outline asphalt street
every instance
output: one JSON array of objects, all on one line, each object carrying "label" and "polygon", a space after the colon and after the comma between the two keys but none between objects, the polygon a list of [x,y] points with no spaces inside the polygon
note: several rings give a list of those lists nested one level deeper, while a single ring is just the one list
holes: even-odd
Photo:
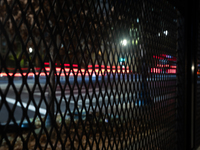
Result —
[{"label": "asphalt street", "polygon": [[[75,77],[71,76],[68,78],[61,77],[57,85],[55,92],[55,112],[67,113],[72,112],[73,114],[76,110],[89,111],[97,111],[101,110],[103,112],[107,111],[109,113],[118,113],[126,109],[135,108],[139,108],[143,103],[139,96],[142,89],[142,85],[141,76],[133,74],[135,75],[115,75],[117,76],[109,75],[104,77],[100,76],[97,79],[95,76],[89,77],[85,77],[84,83],[82,81],[83,77]],[[4,77],[0,79],[0,90],[1,94],[0,99],[0,122],[3,123],[13,121],[9,119],[21,120],[26,113],[28,115],[23,119],[26,120],[26,117],[32,118],[36,115],[36,108],[38,108],[40,115],[44,116],[47,112],[48,88],[48,82],[45,77],[39,78],[39,83],[37,83],[35,78],[29,78],[26,82],[22,81],[22,78],[16,78],[10,83],[14,83],[10,85],[8,79]],[[164,99],[174,98],[174,89],[169,88],[175,84],[176,84],[176,75],[158,75],[156,76],[152,76],[147,79],[148,87],[150,96],[154,102],[158,102]],[[167,105],[167,101],[162,103],[162,105]],[[22,109],[23,106],[26,109]]]}]

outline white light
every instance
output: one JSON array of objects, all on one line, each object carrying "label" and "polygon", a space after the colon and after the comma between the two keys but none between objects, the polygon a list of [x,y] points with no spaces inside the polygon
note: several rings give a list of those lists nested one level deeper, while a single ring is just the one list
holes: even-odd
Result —
[{"label": "white light", "polygon": [[158,36],[160,36],[160,33],[158,33]]},{"label": "white light", "polygon": [[168,31],[166,31],[168,30],[164,31],[164,33],[167,37],[168,34]]},{"label": "white light", "polygon": [[31,53],[33,52],[33,48],[30,47],[29,50],[30,54]]},{"label": "white light", "polygon": [[191,69],[193,72],[195,68],[194,65],[192,65]]},{"label": "white light", "polygon": [[125,46],[127,45],[127,40],[125,39],[121,41],[122,45]]}]

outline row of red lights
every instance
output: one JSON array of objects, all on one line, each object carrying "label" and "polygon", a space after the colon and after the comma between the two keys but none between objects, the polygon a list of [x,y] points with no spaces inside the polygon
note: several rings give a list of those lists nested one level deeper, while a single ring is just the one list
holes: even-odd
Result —
[{"label": "row of red lights", "polygon": [[[65,76],[64,70],[65,70],[67,76],[68,74],[73,76],[73,71],[76,76],[78,71],[78,76],[81,76],[81,72],[83,74],[85,73],[85,69],[81,69],[79,72],[77,68],[73,68],[73,70],[68,69],[70,68],[64,68],[66,69],[62,70],[61,69],[61,67],[56,67],[57,75],[64,76]],[[106,72],[105,67],[104,65],[101,65],[101,69],[100,71],[99,68],[100,65],[95,65],[95,73],[99,74],[100,75],[105,73]],[[28,73],[15,73],[14,76],[18,77],[25,76],[28,74],[28,76],[34,76],[34,74],[35,73],[30,72]],[[170,66],[170,68],[174,68],[172,69],[167,69],[166,72],[169,73],[176,73],[176,66]],[[151,73],[161,73],[162,71],[162,69],[158,68],[151,68]],[[117,72],[120,73],[121,71],[121,66],[117,66],[117,70],[115,70],[116,66],[112,66],[112,71],[113,73]],[[88,69],[89,68],[85,75],[91,75],[93,71],[94,70],[90,68],[94,67],[92,65],[88,65]],[[35,74],[37,75],[44,76],[49,75],[49,72],[46,73],[42,72],[39,74],[37,71]],[[158,64],[157,63],[157,67],[169,67],[169,65],[169,64],[164,65]],[[110,71],[111,66],[107,66],[107,72],[110,73],[111,69]],[[0,73],[0,77],[4,76],[8,76],[7,75],[6,73]],[[125,68],[123,65],[122,69],[122,73],[125,73]],[[45,67],[46,72],[47,71],[50,71],[50,67]],[[72,67],[78,67],[78,65],[76,64],[72,64]],[[126,67],[126,72],[129,73],[129,67]],[[64,64],[64,66],[68,67],[71,65],[69,64]],[[153,56],[154,58],[158,58],[161,59],[162,57]],[[28,70],[28,68],[21,68],[21,70]],[[13,76],[13,74],[14,73],[8,73],[9,76]],[[49,65],[49,62],[45,62],[44,65]],[[16,68],[8,68],[8,70],[13,70]],[[40,68],[35,68],[36,71],[40,70]],[[161,56],[165,57],[167,56],[163,54]],[[56,62],[55,65],[58,65]],[[61,71],[61,74],[59,72]]]},{"label": "row of red lights", "polygon": [[[166,68],[164,67],[169,67],[169,64],[164,65],[160,64],[157,64],[157,67]],[[171,64],[170,68],[176,68],[176,66],[172,65]]]},{"label": "row of red lights", "polygon": [[[102,69],[100,71],[99,68],[96,68],[96,67],[100,67],[98,66],[100,65],[95,65],[95,67],[95,69],[93,73],[93,69],[88,69],[88,71],[85,71],[85,69],[78,70],[77,68],[73,68],[73,70],[68,69],[70,68],[61,69],[61,67],[56,67],[56,71],[57,73],[55,74],[62,76],[69,75],[71,76],[76,75],[81,76],[81,74],[89,75],[89,74],[91,75],[95,73],[99,75],[101,75],[105,73],[106,72],[110,73],[111,72],[110,67],[111,66],[107,66],[107,71],[105,70],[105,66],[103,65],[101,65]],[[17,77],[21,77],[22,75],[24,76],[28,75],[26,76],[34,76],[34,73],[32,72],[28,72],[30,73],[15,73],[14,76]],[[46,74],[44,72],[38,73],[40,72],[36,72],[35,75],[37,75],[44,76],[49,75],[50,67],[45,67],[45,70],[48,71]],[[120,66],[116,67],[119,69],[115,70],[115,66],[112,66],[113,69],[112,70],[113,73],[117,72],[120,73],[121,71]],[[9,76],[13,76],[13,73],[7,73],[9,74],[4,73],[0,73],[0,77],[6,76],[9,75]],[[122,73],[125,73],[125,67],[122,67]],[[75,64],[71,65],[74,67],[78,67],[79,66]],[[35,68],[36,71],[38,71],[41,69],[39,68]],[[128,66],[126,72],[129,73],[129,69]],[[63,64],[66,66],[70,66],[70,64]],[[24,68],[21,70],[28,70],[28,68]],[[91,68],[92,66],[93,65],[89,65],[88,68]],[[44,63],[45,65],[49,65],[49,63]],[[65,74],[64,72],[65,70]],[[74,75],[73,73],[74,71]]]},{"label": "row of red lights", "polygon": [[153,58],[164,60],[164,59],[168,59],[168,61],[176,61],[177,60],[176,57],[171,57],[173,58],[166,57],[169,56],[169,55],[164,54],[160,54],[160,56],[153,55]]},{"label": "row of red lights", "polygon": [[[151,73],[162,73],[162,69],[160,68],[151,68]],[[166,73],[175,74],[176,74],[176,69],[166,69]]]}]

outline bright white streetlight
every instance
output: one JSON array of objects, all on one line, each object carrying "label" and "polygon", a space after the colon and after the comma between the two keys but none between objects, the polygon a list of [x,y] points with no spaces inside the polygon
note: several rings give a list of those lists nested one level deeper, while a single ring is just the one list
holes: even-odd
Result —
[{"label": "bright white streetlight", "polygon": [[29,49],[30,54],[31,53],[33,52],[33,48],[31,46]]},{"label": "bright white streetlight", "polygon": [[164,33],[167,37],[168,33],[168,30],[164,31]]},{"label": "bright white streetlight", "polygon": [[127,44],[127,40],[125,39],[121,41],[121,44],[124,46],[128,45]]},{"label": "bright white streetlight", "polygon": [[194,68],[194,64],[192,64],[191,70],[194,71],[195,67]]}]

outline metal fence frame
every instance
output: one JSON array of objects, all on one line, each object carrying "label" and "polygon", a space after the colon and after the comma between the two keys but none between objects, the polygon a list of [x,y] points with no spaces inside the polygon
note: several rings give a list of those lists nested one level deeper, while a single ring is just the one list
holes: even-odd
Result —
[{"label": "metal fence frame", "polygon": [[[200,124],[198,120],[199,118],[199,101],[198,96],[199,92],[198,90],[199,86],[197,82],[198,82],[198,62],[200,57],[198,57],[199,49],[198,41],[200,29],[198,25],[200,21],[198,17],[200,10],[199,2],[196,0],[191,0],[177,1],[169,0],[168,2],[178,10],[177,40],[177,63],[176,61],[177,67],[177,80],[176,90],[177,94],[176,103],[176,119],[174,122],[176,134],[171,136],[166,134],[164,137],[171,137],[174,139],[176,139],[174,149],[181,149],[190,150],[197,149],[200,145],[200,130],[198,129]],[[118,135],[123,135],[122,142],[119,138],[117,143],[113,142],[118,146],[126,146],[126,149],[134,149],[140,148],[144,146],[143,148],[157,148],[164,149],[163,145],[159,145],[158,141],[162,141],[162,137],[155,138],[159,132],[155,130],[155,135],[152,130],[147,135],[148,137],[139,142],[134,139],[132,142],[133,135],[132,135],[123,130],[123,128],[130,128],[133,132],[133,126],[131,126],[131,119],[128,114],[129,121],[124,121],[127,123],[123,124],[121,121],[116,115],[112,118],[108,114],[105,109],[105,116],[102,114],[96,114],[97,116],[93,114],[89,114],[89,111],[84,114],[88,120],[88,124],[82,120],[77,122],[83,126],[86,133],[86,128],[89,123],[90,128],[92,120],[93,118],[96,122],[105,119],[105,124],[104,122],[97,125],[97,128],[104,128],[113,135],[112,126],[115,131],[119,125],[125,125],[117,131]],[[56,73],[56,69],[50,69],[51,83],[49,90],[50,96],[48,103],[50,106],[46,109],[48,109],[46,116],[49,120],[41,125],[45,133],[49,133],[50,137],[56,133],[59,137],[59,140],[61,140],[61,135],[60,130],[61,129],[57,128],[56,119],[51,111],[54,110],[54,103],[57,107],[61,105],[61,102],[53,103],[51,99],[55,98],[55,92],[51,92],[56,89],[54,86],[55,82],[55,78],[54,74]],[[155,120],[151,125],[147,120],[143,119],[141,125],[139,127],[140,131],[135,135],[139,137],[146,133],[142,133],[143,129],[147,129],[155,125],[157,123],[162,124],[160,130],[165,127],[161,122],[162,120],[172,122],[170,117],[166,119],[160,120],[159,116],[155,116],[155,113],[162,113],[162,110],[155,111],[157,109],[147,106],[143,109],[133,110],[127,113],[138,111],[140,115],[144,118],[149,118],[153,117]],[[17,127],[19,134],[23,140],[24,147],[27,148],[27,142],[22,136],[22,129],[21,129],[15,120],[13,126],[10,126],[9,123],[0,125],[0,145],[4,139],[9,144],[9,140],[7,136],[7,131],[13,127]],[[50,48],[48,56],[52,58],[49,62],[51,68],[55,68],[54,56],[58,54],[56,51],[57,49],[63,46],[59,42],[59,38],[53,29],[49,32],[52,34],[51,37],[55,36],[54,40],[50,41],[55,49]],[[96,11],[100,11],[102,16],[108,17],[107,9],[113,9],[107,7],[111,6],[106,2],[108,1],[101,0],[103,1],[98,1],[98,6]],[[100,137],[103,142],[103,148],[113,149],[116,147],[112,143],[111,137],[109,137],[109,134],[105,132],[106,137],[104,140],[102,133],[98,133]],[[74,126],[75,134],[73,138],[69,137],[71,144],[70,148],[75,149],[73,142],[77,140],[79,141],[83,138],[83,133],[79,137],[77,125],[74,120],[69,123]],[[138,99],[142,97],[147,98],[150,91],[148,88],[148,83],[142,82],[141,86],[141,90],[138,94]],[[124,13],[130,15],[129,13],[123,10],[129,7],[121,5],[123,2],[119,0],[117,1],[113,0],[108,3],[114,2],[118,2],[121,4],[119,6],[115,5],[115,7],[121,9],[117,14]],[[80,118],[84,117],[82,116],[83,110],[81,110],[81,114],[78,109],[71,112],[69,112],[71,119],[76,117]],[[7,97],[0,90],[2,105],[0,102],[0,109],[4,103],[8,109],[9,107],[7,103],[5,103]],[[59,17],[64,14],[57,14],[61,6],[57,7],[59,4],[58,2],[54,1],[56,8],[53,13],[54,17]],[[92,149],[94,142],[98,145],[100,140],[94,140],[91,144],[88,138],[86,142]],[[145,67],[141,67],[143,63],[147,62],[143,61],[138,65],[143,75],[146,68],[146,63]],[[14,110],[9,110],[9,120],[14,119]],[[3,66],[0,71],[2,71],[2,68],[7,69],[3,61],[3,57],[0,55],[1,60],[0,65]],[[97,45],[101,45],[103,42],[104,49],[106,49],[106,43],[103,39],[102,43],[97,40]],[[106,71],[112,68],[110,65],[109,67],[101,66],[99,65],[100,71],[104,67]],[[23,108],[23,113],[24,113],[23,117],[28,117],[27,112],[27,108]],[[127,72],[129,68],[124,68],[120,67],[120,72]],[[8,78],[9,84],[13,84],[13,78],[12,76]],[[37,137],[34,130],[31,128],[28,138],[32,132],[35,137]],[[109,119],[114,119],[115,120],[114,125],[109,124]],[[95,136],[97,131],[92,129],[90,132]],[[79,148],[83,149],[87,147],[79,143]],[[146,81],[147,76],[143,76],[139,79]],[[4,29],[4,25],[0,21],[0,29]],[[13,44],[9,39],[9,37],[5,37],[9,44]],[[93,57],[97,60],[99,54],[95,53]],[[146,145],[145,141],[152,141],[151,145]],[[63,120],[61,126],[63,126],[67,129],[67,125],[66,125]],[[118,57],[126,56],[128,54],[123,54],[119,53]],[[93,63],[91,68],[94,72],[95,68],[95,63]],[[7,35],[6,31],[2,30],[0,34]],[[111,86],[115,86],[113,83],[112,85],[109,77],[107,82],[111,84]],[[87,41],[89,36],[91,36],[92,32],[87,38],[86,35],[83,39]],[[94,41],[91,40],[91,46],[95,47]],[[109,56],[114,58],[114,54],[108,53],[108,57]],[[131,143],[133,144],[128,148],[128,143],[134,142],[133,141],[137,144]],[[33,127],[29,119],[27,125]],[[74,35],[78,39],[77,31],[75,31]],[[36,145],[38,145],[40,141],[36,138]],[[8,148],[12,149],[14,145],[8,145]],[[101,29],[100,36],[103,36],[103,29]],[[30,96],[34,99],[33,97],[33,93],[29,91]],[[104,21],[101,23],[106,24],[103,17],[99,17]],[[129,84],[119,84],[122,86],[129,86]],[[109,85],[104,82],[104,83],[105,89]],[[62,112],[59,107],[56,113]],[[105,52],[106,51],[100,50],[100,52],[106,55]],[[125,76],[123,76],[121,80],[125,82]],[[97,26],[100,26],[100,20],[98,20]],[[47,136],[47,142],[52,140]],[[90,51],[90,58],[91,60],[93,56]],[[39,135],[40,139],[42,136],[42,130]],[[133,76],[129,79],[127,80],[133,81]],[[52,126],[53,125],[49,132],[47,128]],[[73,93],[73,89],[69,88],[71,93]],[[60,144],[64,147],[65,143],[67,140],[66,138],[64,144]],[[15,29],[19,28],[14,23]],[[83,58],[85,63],[88,58]],[[86,71],[85,72],[81,75],[85,77]],[[71,20],[73,14],[69,14]],[[90,76],[88,80],[92,80],[92,76]],[[36,110],[39,115],[39,107]],[[85,55],[80,49],[82,56]],[[94,94],[95,87],[92,85]],[[95,108],[99,107],[100,111],[101,109],[98,104]],[[113,44],[115,48],[119,45]],[[87,45],[83,48],[89,49]],[[41,97],[45,99],[44,93]],[[74,13],[69,10],[72,8],[68,8],[70,13]],[[89,94],[88,87],[86,94]],[[63,95],[65,95],[64,91],[61,90]],[[140,10],[144,10],[143,5]],[[100,10],[102,6],[105,10]],[[45,39],[44,35],[42,35],[42,39]],[[79,66],[77,70],[82,70]],[[9,74],[8,70],[6,70],[6,74]],[[27,81],[23,81],[23,83],[27,84]],[[125,104],[125,108],[128,108],[127,104]],[[138,108],[134,104],[134,109]],[[24,124],[20,121],[20,126]],[[51,144],[51,148],[56,148]],[[105,141],[108,140],[106,147]],[[89,5],[88,0],[86,5],[90,6]],[[133,2],[130,2],[131,5],[134,5]],[[141,17],[144,17],[143,11]],[[37,82],[39,83],[39,78],[37,78]],[[75,83],[78,83],[77,78],[76,79]],[[30,68],[35,69],[32,65]],[[127,4],[127,0],[123,3]],[[108,22],[108,26],[110,26],[110,22]],[[97,32],[94,28],[93,32]],[[102,60],[106,62],[110,60]],[[20,97],[20,93],[16,95]],[[170,107],[168,111],[172,111]],[[84,1],[80,1],[81,3],[86,2]],[[71,2],[75,5],[76,2]],[[46,49],[49,46],[45,45]],[[148,104],[148,101],[143,102]],[[65,117],[61,116],[62,120]],[[40,118],[41,123],[43,118]],[[125,136],[130,135],[130,138]],[[45,148],[48,148],[46,143]],[[78,88],[79,92],[80,94],[80,88]],[[1,2],[7,2],[7,0]],[[155,4],[155,0],[151,0],[154,2]],[[44,18],[48,20],[48,17]],[[29,30],[28,33],[32,33]],[[0,43],[2,40],[0,37]],[[80,45],[81,41],[78,41]],[[116,63],[115,65],[116,69],[117,67]],[[47,72],[45,72],[45,73],[47,77]],[[84,82],[83,85],[87,85]],[[78,102],[75,102],[77,106]],[[15,141],[18,139],[15,137]],[[125,138],[128,141],[124,141]],[[125,116],[126,111],[123,115]],[[96,5],[91,3],[91,5]],[[60,71],[59,78],[61,74]],[[121,88],[122,92],[124,90]],[[101,95],[103,93],[100,91]],[[16,108],[17,103],[15,103]],[[158,106],[159,108],[163,107]],[[41,145],[38,147],[41,148]],[[81,18],[79,15],[79,19]],[[44,68],[44,64],[42,67]],[[125,93],[123,96],[125,97]],[[109,102],[111,106],[111,102]],[[29,36],[32,37],[33,35]],[[139,21],[135,20],[137,22]],[[16,60],[18,59],[14,58]],[[21,72],[22,75],[22,69]]]}]

